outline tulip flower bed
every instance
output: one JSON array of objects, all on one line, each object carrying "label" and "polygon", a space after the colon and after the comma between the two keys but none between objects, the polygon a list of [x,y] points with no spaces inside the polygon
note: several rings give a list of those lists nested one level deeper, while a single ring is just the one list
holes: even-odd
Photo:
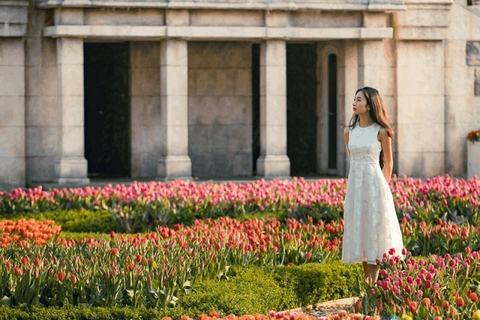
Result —
[{"label": "tulip flower bed", "polygon": [[[127,306],[134,310],[169,310],[178,300],[208,281],[224,281],[235,267],[288,266],[339,261],[343,231],[342,208],[346,184],[346,179],[308,182],[300,178],[290,181],[257,181],[246,184],[200,184],[178,181],[166,183],[159,182],[77,189],[53,189],[46,192],[40,188],[0,193],[0,213],[5,218],[19,219],[27,214],[57,221],[11,220],[0,221],[0,297],[3,303],[13,306],[28,305],[75,307],[80,306],[117,308]],[[422,181],[408,178],[392,179],[391,186],[406,248],[409,252],[404,261],[387,256],[382,263],[380,281],[370,288],[361,278],[357,288],[361,301],[355,313],[342,312],[322,319],[379,319],[384,315],[396,315],[404,320],[415,319],[480,319],[479,290],[480,231],[479,208],[480,181],[475,178],[468,180],[455,179],[445,176]],[[100,232],[104,221],[107,228],[145,234],[124,234],[112,232],[109,239],[100,238],[68,239],[61,237],[59,225],[69,224],[69,230],[89,231],[78,227],[82,225]],[[267,315],[251,315],[237,318],[252,320],[314,320],[310,315],[273,312]],[[234,315],[200,315],[199,320],[237,319]],[[75,222],[69,217],[78,212]],[[117,223],[108,222],[109,214]]]},{"label": "tulip flower bed", "polygon": [[291,218],[283,227],[277,219],[239,221],[227,218],[221,218],[217,220],[196,221],[192,227],[176,225],[174,229],[159,227],[157,232],[133,236],[116,235],[113,231],[109,241],[91,238],[77,241],[61,238],[44,246],[33,245],[26,242],[19,246],[12,244],[0,251],[0,297],[7,297],[11,304],[41,304],[49,306],[68,304],[78,305],[109,306],[129,305],[135,307],[168,308],[175,300],[175,295],[184,290],[190,290],[197,280],[225,278],[230,265],[292,265],[311,261],[325,262],[339,259],[339,233],[343,226],[335,222],[303,225]]},{"label": "tulip flower bed", "polygon": [[403,236],[404,246],[415,256],[427,256],[431,254],[442,255],[463,252],[468,246],[473,250],[480,250],[480,226],[475,226],[468,223],[458,224],[438,219],[434,222],[427,224],[424,220],[417,224],[417,221],[410,221],[406,218],[403,218],[400,224]]},{"label": "tulip flower bed", "polygon": [[44,244],[60,233],[61,228],[55,225],[54,221],[36,221],[32,219],[27,220],[23,219],[17,220],[19,221],[0,220],[0,248],[9,247],[12,243],[21,247],[27,247],[29,244],[40,245]]},{"label": "tulip flower bed", "polygon": [[[85,208],[89,210],[107,209],[122,226],[124,231],[129,232],[154,230],[157,225],[167,225],[172,226],[176,223],[192,224],[195,219],[215,218],[226,216],[237,218],[261,212],[284,218],[288,217],[299,218],[304,221],[310,216],[317,220],[337,220],[341,217],[346,184],[346,179],[332,180],[327,179],[310,182],[296,178],[291,181],[274,180],[269,182],[262,180],[244,184],[226,183],[217,184],[176,181],[167,183],[159,182],[141,183],[135,182],[128,186],[123,185],[72,189],[53,189],[47,192],[40,187],[26,190],[17,189],[9,193],[0,193],[0,212],[7,214],[26,212],[39,212]],[[393,177],[391,185],[399,219],[406,217],[416,220],[435,221],[438,217],[458,223],[466,221],[477,224],[479,215],[480,197],[480,180],[473,178],[469,180],[453,179],[447,175],[423,181],[404,177],[400,179]]]},{"label": "tulip flower bed", "polygon": [[361,290],[366,293],[358,304],[357,308],[362,310],[365,314],[395,315],[402,316],[402,319],[455,319],[459,320],[480,319],[480,302],[478,297],[480,293],[479,281],[480,277],[480,251],[472,251],[468,248],[462,253],[442,256],[432,255],[427,258],[414,259],[408,252],[403,261],[396,257],[384,257],[379,281],[374,285]]}]

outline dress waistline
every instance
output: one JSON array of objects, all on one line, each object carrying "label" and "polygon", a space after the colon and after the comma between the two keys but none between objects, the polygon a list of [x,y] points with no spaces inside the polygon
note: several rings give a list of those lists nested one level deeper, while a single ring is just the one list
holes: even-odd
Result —
[{"label": "dress waistline", "polygon": [[379,162],[374,160],[351,160],[351,163],[357,163],[372,164],[379,164]]}]

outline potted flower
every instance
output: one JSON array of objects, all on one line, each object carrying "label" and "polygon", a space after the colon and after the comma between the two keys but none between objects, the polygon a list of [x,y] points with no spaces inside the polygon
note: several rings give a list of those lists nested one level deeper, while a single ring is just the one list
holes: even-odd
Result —
[{"label": "potted flower", "polygon": [[480,178],[480,129],[478,130],[474,130],[468,133],[467,138],[468,142],[467,143],[467,157],[468,161],[467,168],[467,174],[469,178],[473,177],[475,175]]}]

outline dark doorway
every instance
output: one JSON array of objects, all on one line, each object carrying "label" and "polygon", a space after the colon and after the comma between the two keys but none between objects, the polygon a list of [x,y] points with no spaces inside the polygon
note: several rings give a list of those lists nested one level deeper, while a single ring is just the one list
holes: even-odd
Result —
[{"label": "dark doorway", "polygon": [[337,165],[337,100],[337,56],[334,54],[330,54],[328,58],[328,132],[328,142],[329,140],[328,149],[328,170],[336,173]]},{"label": "dark doorway", "polygon": [[253,176],[257,175],[257,160],[260,155],[260,45],[253,43],[252,46],[252,147],[253,169]]},{"label": "dark doorway", "polygon": [[85,43],[84,48],[85,130],[85,155],[88,162],[88,172],[90,177],[129,177],[131,172],[130,149],[130,124],[128,75],[129,65],[128,43]]},{"label": "dark doorway", "polygon": [[316,63],[317,59],[315,42],[310,44],[287,44],[287,154],[291,163],[291,176],[310,176],[316,174],[317,151],[317,125],[316,102],[317,79],[316,76]]}]

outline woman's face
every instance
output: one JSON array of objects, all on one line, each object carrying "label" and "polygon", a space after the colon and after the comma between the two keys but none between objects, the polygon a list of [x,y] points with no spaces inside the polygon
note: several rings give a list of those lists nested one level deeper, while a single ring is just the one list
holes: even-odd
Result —
[{"label": "woman's face", "polygon": [[361,91],[359,91],[355,96],[353,104],[353,110],[354,114],[359,115],[369,112],[367,108],[367,105],[365,96],[363,92]]}]

